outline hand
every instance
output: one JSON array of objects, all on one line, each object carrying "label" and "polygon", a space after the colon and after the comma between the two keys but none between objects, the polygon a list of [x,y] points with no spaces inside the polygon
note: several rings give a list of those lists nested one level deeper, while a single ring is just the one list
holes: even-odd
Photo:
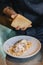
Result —
[{"label": "hand", "polygon": [[20,28],[23,32],[24,31],[28,28],[32,27],[32,25],[27,26],[29,27],[25,27],[25,26],[21,28],[20,26],[15,27],[16,30],[20,30]]},{"label": "hand", "polygon": [[[17,16],[17,14],[12,8],[7,6],[7,7],[3,9],[3,13],[7,15],[13,19]],[[14,15],[13,17],[11,16]]]}]

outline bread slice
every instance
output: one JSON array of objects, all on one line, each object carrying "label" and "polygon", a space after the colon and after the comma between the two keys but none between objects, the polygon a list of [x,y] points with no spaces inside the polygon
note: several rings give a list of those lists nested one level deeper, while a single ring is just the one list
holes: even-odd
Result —
[{"label": "bread slice", "polygon": [[16,18],[12,21],[11,25],[12,27],[16,27],[19,26],[20,28],[25,27],[30,27],[32,23],[32,22],[23,16],[19,14],[18,14]]}]

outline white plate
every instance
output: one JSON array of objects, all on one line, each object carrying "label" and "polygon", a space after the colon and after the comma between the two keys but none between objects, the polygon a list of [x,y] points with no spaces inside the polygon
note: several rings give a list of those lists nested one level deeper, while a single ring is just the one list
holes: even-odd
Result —
[{"label": "white plate", "polygon": [[[39,52],[41,48],[41,44],[40,41],[33,37],[29,36],[17,36],[13,37],[9,39],[4,43],[3,48],[6,53],[7,54],[15,58],[28,58],[33,56]],[[32,43],[32,45],[23,55],[19,56],[14,56],[6,51],[10,48],[8,47],[10,47],[14,44],[19,40],[22,40],[20,39],[25,39],[31,41]]]}]

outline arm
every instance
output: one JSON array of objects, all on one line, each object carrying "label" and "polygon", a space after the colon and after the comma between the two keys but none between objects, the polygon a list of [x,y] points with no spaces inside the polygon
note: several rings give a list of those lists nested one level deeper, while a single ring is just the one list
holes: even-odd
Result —
[{"label": "arm", "polygon": [[[0,0],[0,13],[3,13],[10,16],[12,18],[13,18],[17,15],[15,11],[13,10],[11,5],[10,0]],[[13,15],[13,16],[12,17],[12,15]]]},{"label": "arm", "polygon": [[9,16],[13,19],[17,16],[17,14],[12,8],[7,6],[7,7],[3,9],[3,13],[4,13]]}]

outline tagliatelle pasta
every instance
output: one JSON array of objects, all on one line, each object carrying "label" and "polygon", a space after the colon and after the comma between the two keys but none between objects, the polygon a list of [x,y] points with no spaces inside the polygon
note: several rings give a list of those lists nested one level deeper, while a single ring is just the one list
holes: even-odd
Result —
[{"label": "tagliatelle pasta", "polygon": [[22,40],[18,42],[9,48],[9,50],[7,50],[9,53],[15,56],[20,56],[21,55],[31,47],[32,43],[30,41],[24,40]]}]

